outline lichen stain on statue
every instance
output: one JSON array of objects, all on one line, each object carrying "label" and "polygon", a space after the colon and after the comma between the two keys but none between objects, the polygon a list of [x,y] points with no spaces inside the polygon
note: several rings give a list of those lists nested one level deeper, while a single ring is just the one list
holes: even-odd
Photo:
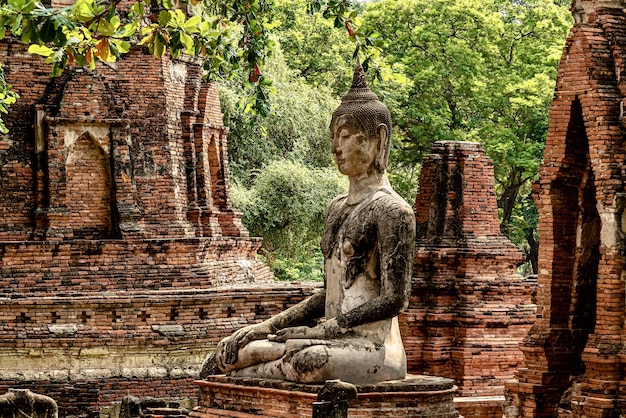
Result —
[{"label": "lichen stain on statue", "polygon": [[[333,113],[330,128],[333,155],[340,172],[349,178],[349,192],[332,200],[328,208],[321,246],[325,261],[325,282],[324,289],[289,309],[261,323],[242,328],[220,342],[215,352],[207,357],[200,377],[222,372],[232,376],[276,379],[307,383],[321,383],[330,379],[337,379],[356,384],[366,384],[405,378],[406,372],[406,358],[399,330],[397,316],[408,306],[415,237],[415,220],[413,210],[390,186],[386,172],[391,137],[391,117],[387,108],[368,87],[362,67],[357,63],[351,89],[343,96],[341,105]],[[327,319],[316,326],[303,325],[323,317]]]},{"label": "lichen stain on statue", "polygon": [[27,389],[16,389],[10,388],[8,392],[0,396],[0,418],[58,418],[58,407],[56,403],[52,398],[40,394],[34,393]]}]

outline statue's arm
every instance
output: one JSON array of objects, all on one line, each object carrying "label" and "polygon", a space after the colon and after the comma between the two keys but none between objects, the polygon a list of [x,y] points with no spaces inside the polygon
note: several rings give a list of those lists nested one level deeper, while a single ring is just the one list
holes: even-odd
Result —
[{"label": "statue's arm", "polygon": [[324,315],[325,296],[326,292],[322,290],[297,304],[274,316],[258,324],[250,325],[238,330],[230,336],[223,339],[218,345],[215,356],[218,366],[222,371],[227,367],[224,365],[231,365],[237,362],[239,350],[252,341],[265,339],[283,329],[297,326],[321,317]]},{"label": "statue's arm", "polygon": [[272,332],[275,332],[281,329],[305,324],[312,321],[320,318],[324,316],[325,308],[325,302],[326,290],[323,289],[308,298],[265,321],[270,327]]}]

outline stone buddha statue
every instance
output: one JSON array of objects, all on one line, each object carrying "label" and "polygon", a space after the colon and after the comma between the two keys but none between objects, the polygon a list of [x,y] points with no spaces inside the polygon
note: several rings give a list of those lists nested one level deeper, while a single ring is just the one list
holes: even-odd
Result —
[{"label": "stone buddha statue", "polygon": [[[341,105],[333,112],[330,128],[333,155],[340,172],[349,178],[349,192],[332,200],[328,209],[321,244],[324,260],[324,289],[296,305],[261,323],[242,328],[220,342],[214,354],[209,357],[220,372],[233,376],[278,379],[306,383],[320,383],[334,378],[355,384],[363,384],[404,378],[406,373],[406,358],[399,330],[397,316],[408,306],[415,239],[415,220],[412,208],[391,188],[386,173],[390,145],[391,119],[388,109],[368,87],[362,67],[357,64],[351,89],[343,96]],[[304,326],[321,318],[326,318],[315,326]]]}]

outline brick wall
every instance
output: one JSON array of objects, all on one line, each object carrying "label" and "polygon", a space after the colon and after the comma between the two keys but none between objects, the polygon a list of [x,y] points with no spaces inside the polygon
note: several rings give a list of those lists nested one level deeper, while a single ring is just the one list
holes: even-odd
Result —
[{"label": "brick wall", "polygon": [[[247,379],[218,376],[210,376],[207,381],[197,382],[200,388],[199,405],[190,416],[194,418],[242,418],[247,417],[288,418],[310,418],[312,414],[312,404],[317,401],[317,392],[321,389],[321,385],[308,385],[262,379]],[[453,398],[455,388],[452,381],[448,379],[416,376],[414,380],[407,380],[399,382],[386,382],[376,385],[366,385],[357,387],[357,397],[349,401],[348,416],[352,418],[371,418],[383,416],[409,418],[428,417],[455,418],[460,416],[454,407]]]},{"label": "brick wall", "polygon": [[539,318],[521,345],[527,366],[517,374],[517,381],[507,386],[510,416],[530,417],[575,416],[597,417],[616,416],[626,411],[626,397],[624,393],[623,330],[625,299],[624,280],[623,196],[624,190],[623,164],[625,154],[623,108],[626,92],[623,76],[625,68],[623,56],[626,22],[622,1],[580,1],[574,3],[573,11],[576,23],[569,35],[559,67],[554,99],[551,106],[549,128],[540,180],[535,186],[535,197],[539,210],[540,243],[537,303]]},{"label": "brick wall", "polygon": [[260,321],[311,294],[314,287],[272,285],[272,271],[256,258],[261,239],[249,237],[230,201],[226,139],[216,86],[203,82],[201,62],[188,58],[157,60],[137,46],[114,65],[99,64],[96,73],[82,69],[67,70],[61,77],[49,78],[49,67],[38,57],[27,54],[25,46],[10,38],[0,42],[0,57],[7,79],[21,97],[5,118],[11,133],[0,137],[0,304],[0,388],[25,387],[54,397],[60,402],[62,415],[98,416],[98,409],[130,393],[143,397],[192,396],[196,391],[191,384],[205,355],[225,336],[244,325]]},{"label": "brick wall", "polygon": [[197,376],[201,362],[220,339],[247,324],[260,322],[309,296],[318,287],[309,285],[274,284],[270,285],[216,287],[209,290],[192,289],[172,291],[107,292],[77,296],[48,295],[35,298],[4,298],[0,304],[0,393],[9,387],[24,388],[53,397],[59,404],[61,416],[73,415],[97,417],[100,409],[127,396],[171,398],[195,396],[197,390],[192,383]]},{"label": "brick wall", "polygon": [[[54,239],[73,238],[73,230],[94,229],[87,224],[95,222],[106,231],[106,205],[110,211],[111,239],[133,234],[148,238],[183,236],[248,236],[240,221],[241,215],[234,210],[230,201],[226,142],[227,129],[223,126],[216,86],[202,82],[200,63],[187,58],[176,60],[154,58],[137,46],[113,67],[99,65],[96,73],[78,68],[52,80],[48,76],[49,69],[39,58],[27,54],[23,45],[9,39],[0,44],[0,58],[7,63],[6,78],[21,97],[6,119],[11,134],[0,142],[0,184],[8,193],[0,195],[0,209],[6,221],[0,227],[0,240],[22,240],[35,236]],[[93,190],[87,189],[90,179]]]},{"label": "brick wall", "polygon": [[204,289],[229,283],[259,283],[271,281],[272,275],[268,267],[254,257],[261,243],[259,239],[235,238],[190,238],[186,239],[140,240],[83,240],[61,241],[35,241],[4,243],[0,246],[0,261],[2,268],[0,278],[3,295],[14,297],[31,295],[63,293],[69,295],[80,293],[84,294],[108,291],[135,291],[161,289]]},{"label": "brick wall", "polygon": [[444,142],[435,143],[431,154],[424,159],[415,207],[417,226],[417,237],[412,294],[408,310],[401,318],[403,338],[408,353],[409,371],[453,378],[459,387],[459,395],[464,397],[502,395],[504,384],[523,363],[523,355],[517,347],[534,321],[535,310],[530,298],[532,287],[515,273],[517,263],[521,262],[521,252],[499,231],[492,162],[485,156],[480,143]]}]

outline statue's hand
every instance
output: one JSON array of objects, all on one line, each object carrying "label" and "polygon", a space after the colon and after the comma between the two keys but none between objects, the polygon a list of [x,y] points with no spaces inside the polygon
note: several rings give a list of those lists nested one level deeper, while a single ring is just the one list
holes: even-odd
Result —
[{"label": "statue's hand", "polygon": [[284,342],[289,339],[304,339],[327,340],[339,336],[340,330],[336,320],[333,318],[315,327],[298,326],[300,327],[291,327],[282,329],[273,334],[268,335],[267,338],[271,341],[280,342]]},{"label": "statue's hand", "polygon": [[238,358],[238,351],[252,341],[264,339],[273,331],[269,324],[262,322],[263,323],[247,326],[240,329],[230,336],[225,338],[218,344],[215,355],[218,366],[224,371],[224,369],[228,369],[227,365],[232,365],[236,363]]},{"label": "statue's hand", "polygon": [[322,329],[317,327],[297,326],[299,327],[291,327],[282,329],[273,334],[268,335],[268,339],[271,341],[283,343],[289,339],[324,339],[324,334]]}]

